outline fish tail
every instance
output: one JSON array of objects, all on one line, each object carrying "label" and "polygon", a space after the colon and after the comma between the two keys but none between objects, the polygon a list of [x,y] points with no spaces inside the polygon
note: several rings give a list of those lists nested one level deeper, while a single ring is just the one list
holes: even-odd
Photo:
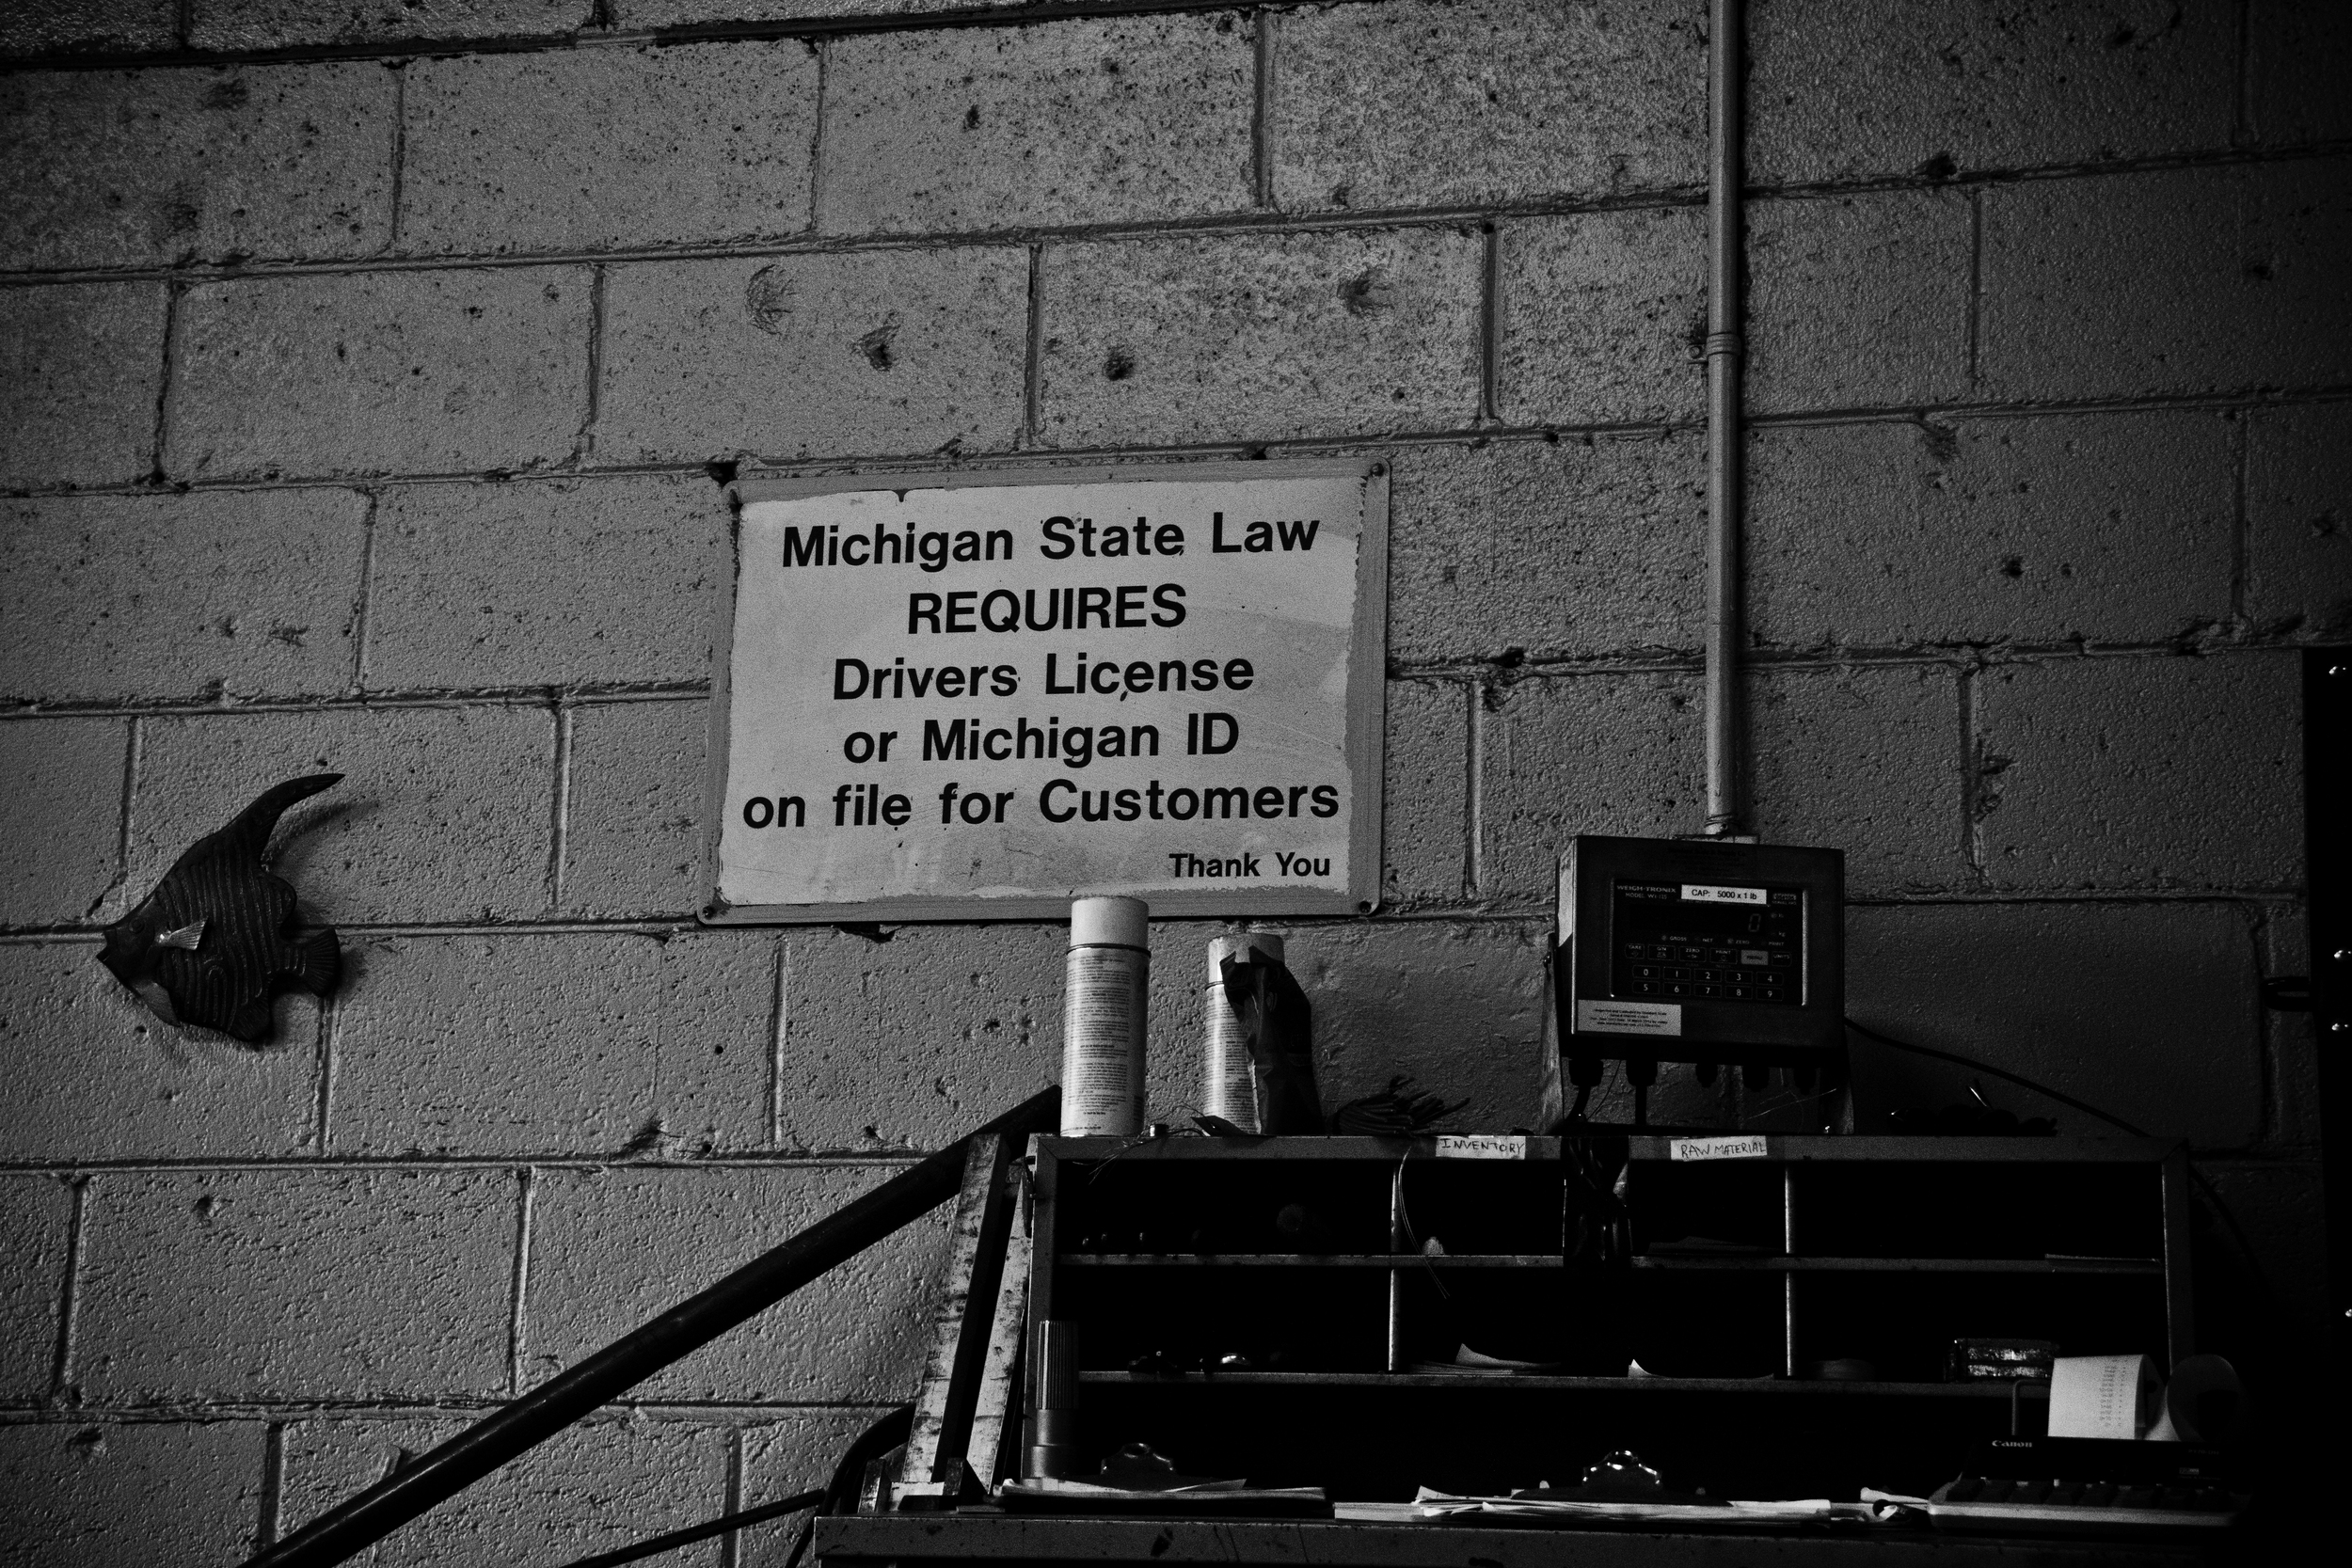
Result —
[{"label": "fish tail", "polygon": [[227,849],[259,860],[280,816],[288,807],[342,781],[342,773],[325,773],[288,780],[263,792],[215,836]]},{"label": "fish tail", "polygon": [[332,927],[324,927],[300,939],[295,944],[302,959],[298,975],[300,983],[315,994],[325,996],[331,990],[340,975],[341,957],[338,934]]}]

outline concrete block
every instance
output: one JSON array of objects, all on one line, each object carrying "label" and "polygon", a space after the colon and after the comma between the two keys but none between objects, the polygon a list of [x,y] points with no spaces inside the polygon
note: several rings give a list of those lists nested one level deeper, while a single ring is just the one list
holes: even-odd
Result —
[{"label": "concrete block", "polygon": [[2247,49],[2249,114],[2259,140],[2273,147],[2352,137],[2352,107],[2340,88],[2352,65],[2352,19],[2336,7],[2282,0],[2249,7]]},{"label": "concrete block", "polygon": [[12,222],[0,239],[0,265],[28,269],[166,265],[194,261],[352,258],[378,252],[391,238],[397,79],[375,62],[316,62],[298,65],[21,74],[0,87],[0,146],[15,143],[19,155],[0,158],[0,200],[13,210]]},{"label": "concrete block", "polygon": [[[802,40],[749,40],[691,46],[478,55],[418,62],[407,70],[399,245],[405,252],[485,254],[574,251],[769,239],[807,228],[818,92],[817,56]],[[629,105],[627,114],[581,113],[583,104]]]},{"label": "concrete block", "polygon": [[[364,1560],[375,1568],[507,1568],[516,1563],[601,1554],[635,1544],[647,1537],[701,1523],[727,1511],[728,1433],[719,1428],[657,1418],[644,1421],[596,1420],[569,1428],[386,1538]],[[463,1430],[463,1420],[376,1418],[305,1419],[288,1424],[284,1442],[279,1538],[378,1480],[405,1455],[421,1454]],[[722,1542],[714,1540],[663,1554],[661,1560],[689,1568],[720,1568]]]},{"label": "concrete block", "polygon": [[72,1190],[66,1182],[46,1176],[20,1174],[0,1178],[0,1401],[30,1402],[50,1394],[68,1261]]},{"label": "concrete block", "polygon": [[1027,303],[1027,257],[1019,247],[854,253],[620,266],[607,276],[603,389],[595,450],[611,462],[691,460],[752,453],[773,458],[996,450],[1010,446],[1023,421]]},{"label": "concrete block", "polygon": [[[523,1369],[525,1386],[536,1385],[825,1216],[895,1172],[895,1165],[829,1167],[550,1171],[543,1174],[535,1199]],[[639,1386],[633,1398],[743,1402],[896,1402],[912,1397],[929,1347],[918,1326],[934,1304],[946,1265],[946,1208],[903,1228],[741,1326]]]},{"label": "concrete block", "polygon": [[[1207,1101],[1205,1039],[1208,998],[1207,948],[1216,937],[1255,928],[1272,928],[1267,922],[1157,919],[1151,923],[1146,1065],[1146,1117],[1186,1128]],[[1052,1078],[1059,1079],[1059,1058],[1064,1037],[1064,1008],[1057,995],[1041,1024],[1039,1048],[1053,1053]]]},{"label": "concrete block", "polygon": [[478,689],[700,682],[710,677],[710,627],[723,587],[731,581],[728,510],[723,494],[703,476],[647,476],[602,479],[395,487],[384,493],[376,512],[365,684],[373,690]]},{"label": "concrete block", "polygon": [[1801,647],[2164,641],[2216,626],[2229,617],[2235,510],[2229,420],[2204,411],[2162,411],[1757,430],[1752,434],[1746,556],[1752,633],[1768,646]]},{"label": "concrete block", "polygon": [[[825,1485],[844,1451],[882,1412],[877,1409],[813,1409],[775,1421],[746,1427],[742,1432],[741,1509],[754,1509]],[[740,1568],[785,1568],[807,1513],[797,1513],[737,1532],[734,1562]]]},{"label": "concrete block", "polygon": [[[2200,1148],[2235,1148],[2254,1134],[2262,1113],[2254,942],[2242,912],[2230,905],[2176,902],[2154,904],[2080,903],[1859,906],[1848,910],[1848,1011],[1858,1022],[1908,1043],[1958,1053],[2042,1083],[2160,1136],[2185,1136]],[[1892,1109],[1967,1101],[1969,1069],[1894,1051],[1857,1037],[1852,1043],[1857,1113],[1868,1126]],[[2112,1136],[2107,1126],[2016,1087],[1987,1080],[1987,1098],[2021,1116],[2054,1116],[2065,1136]]]},{"label": "concrete block", "polygon": [[1789,668],[1756,672],[1746,683],[1746,789],[1752,828],[1767,842],[1842,848],[1849,898],[1927,893],[1974,886],[1961,792],[1963,744],[1955,672],[1943,665],[1906,665],[1888,668]]},{"label": "concrete block", "polygon": [[1050,924],[900,927],[881,945],[836,931],[801,929],[785,938],[785,986],[778,1024],[778,1145],[785,1149],[821,1151],[938,1148],[1059,1078],[1067,927]]},{"label": "concrete block", "polygon": [[1706,146],[1704,7],[1688,0],[1613,0],[1603,5],[1565,8],[1534,0],[1481,0],[1454,5],[1412,2],[1279,12],[1271,132],[1278,204],[1290,211],[1498,203],[1558,195],[1590,196],[1701,183]]},{"label": "concrete block", "polygon": [[1481,243],[1474,230],[1441,229],[1205,237],[1048,246],[1043,260],[1041,436],[1054,446],[1235,441],[1455,428],[1470,423],[1478,409]]},{"label": "concrete block", "polygon": [[1396,922],[1298,927],[1288,934],[1286,959],[1314,1007],[1317,1084],[1326,1109],[1385,1088],[1392,1075],[1410,1074],[1426,1089],[1472,1102],[1445,1125],[1451,1130],[1500,1131],[1531,1126],[1537,1111],[1537,1047],[1546,998],[1544,980],[1546,920],[1504,923]]},{"label": "concrete block", "polygon": [[564,908],[591,917],[689,916],[706,902],[708,879],[701,833],[708,704],[698,698],[680,701],[615,703],[580,707],[571,713],[572,736],[561,888]]},{"label": "concrete block", "polygon": [[2292,888],[2301,881],[2299,675],[2295,657],[2282,652],[2233,657],[2096,658],[2000,667],[1974,679],[1979,856],[1988,880],[2001,888]]},{"label": "concrete block", "polygon": [[164,365],[166,291],[160,282],[42,285],[0,290],[0,488],[119,483],[144,477],[154,467],[156,404]]},{"label": "concrete block", "polygon": [[1481,716],[1480,891],[1487,899],[1549,911],[1555,899],[1558,854],[1576,834],[1672,835],[1704,827],[1703,732],[1696,677],[1664,673],[1532,678],[1496,689]]},{"label": "concrete block", "polygon": [[278,1002],[277,1043],[258,1052],[209,1031],[181,1030],[163,1023],[97,962],[93,941],[0,945],[0,1160],[47,1162],[286,1156],[311,1151],[318,1064],[316,1002],[301,992]]},{"label": "concrete block", "polygon": [[0,14],[0,54],[9,56],[73,53],[93,55],[169,51],[176,42],[180,0],[22,0]]},{"label": "concrete block", "polygon": [[2246,612],[2265,633],[2332,641],[2352,635],[2352,405],[2326,404],[2259,410],[2247,416],[2246,530]]},{"label": "concrete block", "polygon": [[1973,222],[1966,197],[1946,192],[1883,192],[1828,198],[1755,202],[1748,207],[1749,333],[1743,388],[1750,412],[1909,406],[1964,399],[1968,388],[1967,338]]},{"label": "concrete block", "polygon": [[774,940],[761,933],[699,933],[669,940],[628,933],[520,933],[372,939],[361,956],[370,983],[339,1008],[329,1138],[341,1153],[697,1155],[766,1144],[775,987]]},{"label": "concrete block", "polygon": [[505,1392],[510,1302],[520,1188],[515,1173],[497,1170],[304,1170],[285,1169],[111,1173],[91,1179],[72,1378],[92,1400],[408,1400],[494,1396]]},{"label": "concrete block", "polygon": [[296,887],[301,918],[327,923],[489,920],[538,913],[548,906],[555,721],[545,708],[475,706],[373,708],[146,720],[130,837],[130,890],[141,897],[193,839],[218,828],[271,783],[311,772],[342,771],[344,783],[287,815],[274,850],[275,870]]},{"label": "concrete block", "polygon": [[51,1420],[0,1428],[0,1562],[48,1568],[177,1568],[189,1562],[238,1562],[255,1549],[266,1428],[262,1421],[86,1423]]},{"label": "concrete block", "polygon": [[702,24],[868,16],[877,18],[915,17],[937,11],[971,12],[1025,6],[1031,0],[612,0],[611,12],[616,24],[630,28],[653,28]]},{"label": "concrete block", "polygon": [[342,6],[324,8],[299,0],[189,0],[189,41],[196,49],[222,51],[279,48],[313,44],[359,44],[418,40],[445,40],[564,37],[590,24],[594,0],[354,0]]},{"label": "concrete block", "polygon": [[1248,34],[1233,13],[1068,20],[1016,28],[882,33],[840,39],[827,45],[820,225],[828,232],[926,231],[1177,219],[1250,207],[1255,63]]},{"label": "concrete block", "polygon": [[2230,8],[2130,0],[2106,7],[1988,8],[1963,0],[1768,0],[1752,10],[1748,24],[1748,178],[1773,183],[2038,166],[2229,147],[2233,123],[2236,23]]},{"label": "concrete block", "polygon": [[[15,850],[0,862],[0,926],[66,925],[86,919],[102,904],[120,869],[121,793],[131,732],[128,721],[112,719],[16,719],[0,725],[0,799],[8,801]],[[0,626],[15,619],[0,610]]]},{"label": "concrete block", "polygon": [[1394,680],[1387,688],[1382,903],[1391,910],[1460,902],[1470,890],[1471,863],[1467,833],[1470,782],[1469,732],[1478,690],[1465,682]]},{"label": "concrete block", "polygon": [[1502,226],[1497,402],[1505,424],[1602,424],[1697,419],[1704,403],[1705,215],[1698,208],[1596,213],[1509,222]]},{"label": "concrete block", "polygon": [[2341,330],[2340,281],[2352,259],[2352,186],[2342,159],[2129,174],[2077,181],[2036,181],[1987,190],[1983,201],[1979,388],[2001,399],[2090,397],[2339,384],[2352,378],[2352,334]]},{"label": "concrete block", "polygon": [[1519,657],[1560,657],[1695,648],[1702,635],[1705,451],[1701,436],[1680,433],[1635,438],[1568,439],[1410,449],[1397,452],[1391,470],[1389,647],[1391,659],[1406,664]]},{"label": "concrete block", "polygon": [[249,278],[196,285],[181,301],[165,466],[175,477],[192,479],[356,473],[433,474],[523,468],[569,456],[588,408],[591,285],[585,268],[545,267]]},{"label": "concrete block", "polygon": [[352,681],[368,502],[357,492],[330,489],[93,497],[0,502],[0,678],[13,699],[57,702],[165,698],[244,699],[342,692]]}]

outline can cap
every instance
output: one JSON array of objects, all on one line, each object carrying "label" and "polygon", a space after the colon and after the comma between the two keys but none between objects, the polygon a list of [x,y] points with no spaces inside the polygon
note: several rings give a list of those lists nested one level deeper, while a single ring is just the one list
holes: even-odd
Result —
[{"label": "can cap", "polygon": [[1221,963],[1226,958],[1244,959],[1252,950],[1279,962],[1284,958],[1284,939],[1278,934],[1251,932],[1236,936],[1224,936],[1213,939],[1208,948],[1207,960],[1208,980],[1212,984],[1221,983],[1223,977]]},{"label": "can cap", "polygon": [[1123,896],[1079,897],[1072,905],[1070,944],[1073,946],[1108,944],[1144,948],[1148,946],[1148,905],[1141,899]]}]

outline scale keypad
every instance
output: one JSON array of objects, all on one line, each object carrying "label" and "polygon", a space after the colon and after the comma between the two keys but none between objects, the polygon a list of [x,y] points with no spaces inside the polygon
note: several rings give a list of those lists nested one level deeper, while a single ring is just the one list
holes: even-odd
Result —
[{"label": "scale keypad", "polygon": [[1620,881],[1615,885],[1612,976],[1613,996],[1643,999],[1791,1005],[1803,1002],[1803,894],[1794,888],[1693,888],[1683,884]]}]

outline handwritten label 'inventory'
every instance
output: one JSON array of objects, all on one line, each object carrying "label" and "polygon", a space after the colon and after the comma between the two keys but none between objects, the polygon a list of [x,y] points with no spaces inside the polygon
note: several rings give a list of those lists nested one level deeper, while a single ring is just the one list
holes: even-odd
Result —
[{"label": "handwritten label 'inventory'", "polygon": [[1435,1156],[1441,1159],[1493,1160],[1523,1160],[1527,1158],[1527,1138],[1522,1134],[1469,1134],[1465,1135],[1439,1135],[1436,1141]]}]

